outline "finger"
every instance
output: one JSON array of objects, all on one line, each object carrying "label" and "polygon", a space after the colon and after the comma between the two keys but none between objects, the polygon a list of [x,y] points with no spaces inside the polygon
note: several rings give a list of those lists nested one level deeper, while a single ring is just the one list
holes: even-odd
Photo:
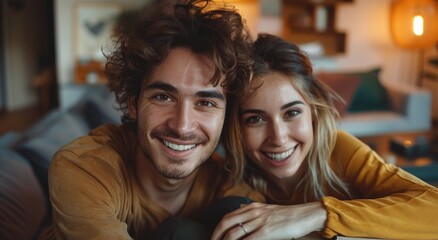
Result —
[{"label": "finger", "polygon": [[242,229],[239,230],[236,226],[239,226],[239,223],[244,223],[250,221],[255,217],[257,217],[257,214],[250,213],[255,210],[257,210],[255,208],[251,208],[245,207],[245,209],[239,209],[225,215],[218,224],[215,229],[212,235],[212,239],[221,239],[225,237],[231,230],[232,236],[237,236],[236,232],[242,231]]},{"label": "finger", "polygon": [[225,240],[232,239],[241,239],[248,235],[249,233],[245,224],[243,223],[239,223],[228,231],[227,232],[224,237],[223,239]]}]

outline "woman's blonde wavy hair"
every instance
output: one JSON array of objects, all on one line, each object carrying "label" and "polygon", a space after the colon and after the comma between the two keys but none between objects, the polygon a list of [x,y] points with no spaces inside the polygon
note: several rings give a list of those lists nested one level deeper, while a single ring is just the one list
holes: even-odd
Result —
[{"label": "woman's blonde wavy hair", "polygon": [[345,183],[334,172],[328,163],[335,145],[337,132],[336,121],[338,113],[334,106],[334,101],[341,98],[327,86],[313,77],[311,64],[307,56],[295,45],[269,34],[260,34],[253,45],[254,63],[252,81],[258,81],[252,84],[253,87],[242,91],[238,100],[240,104],[233,105],[230,121],[229,128],[225,129],[224,148],[228,158],[234,158],[241,164],[237,170],[242,178],[249,182],[254,188],[267,196],[267,177],[261,169],[249,159],[245,152],[244,142],[240,120],[239,105],[252,96],[257,87],[264,83],[261,77],[275,70],[290,77],[291,83],[309,105],[312,111],[314,142],[304,162],[307,166],[308,171],[298,186],[290,186],[297,188],[303,186],[305,190],[304,203],[310,199],[319,199],[326,195],[326,189],[332,189],[344,196],[350,196],[349,191]]}]

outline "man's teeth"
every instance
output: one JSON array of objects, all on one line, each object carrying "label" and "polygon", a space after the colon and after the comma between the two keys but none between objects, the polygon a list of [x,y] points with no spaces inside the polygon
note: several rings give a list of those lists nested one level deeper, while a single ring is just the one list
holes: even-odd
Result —
[{"label": "man's teeth", "polygon": [[266,153],[267,156],[273,160],[278,161],[284,160],[285,159],[289,157],[293,152],[294,148],[292,149],[291,149],[285,152],[281,153]]},{"label": "man's teeth", "polygon": [[177,151],[185,151],[191,149],[196,146],[196,144],[184,145],[180,145],[176,144],[163,140],[164,145],[171,149]]}]

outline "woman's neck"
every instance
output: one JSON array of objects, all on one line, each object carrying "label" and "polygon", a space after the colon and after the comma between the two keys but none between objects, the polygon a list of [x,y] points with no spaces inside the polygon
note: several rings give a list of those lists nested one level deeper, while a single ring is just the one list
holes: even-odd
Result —
[{"label": "woman's neck", "polygon": [[272,196],[279,200],[284,200],[286,201],[291,199],[296,192],[297,187],[302,184],[302,182],[306,174],[305,175],[307,167],[306,168],[303,164],[294,175],[287,178],[283,178],[279,179],[280,178],[271,177],[270,180],[267,185],[267,192]]}]

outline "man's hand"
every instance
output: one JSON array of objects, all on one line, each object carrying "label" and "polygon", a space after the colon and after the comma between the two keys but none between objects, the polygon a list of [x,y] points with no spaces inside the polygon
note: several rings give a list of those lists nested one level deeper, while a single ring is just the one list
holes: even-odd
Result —
[{"label": "man's hand", "polygon": [[224,216],[221,221],[217,226],[212,236],[212,240],[229,239],[292,239],[301,237],[315,231],[319,231],[323,229],[327,218],[327,213],[320,202],[311,203],[296,205],[276,205],[260,203],[252,203],[230,213]]}]

